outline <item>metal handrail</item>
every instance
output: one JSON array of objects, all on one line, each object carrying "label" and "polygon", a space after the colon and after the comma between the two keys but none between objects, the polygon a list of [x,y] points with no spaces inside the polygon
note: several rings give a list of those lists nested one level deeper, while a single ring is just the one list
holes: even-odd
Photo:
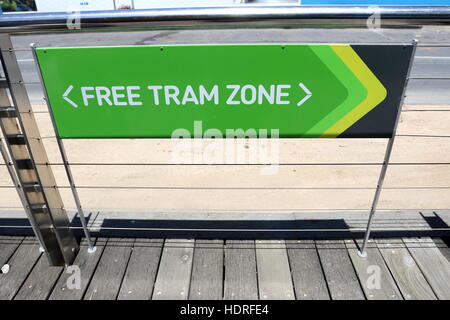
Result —
[{"label": "metal handrail", "polygon": [[38,32],[68,29],[67,22],[75,18],[80,20],[80,30],[122,28],[205,28],[219,26],[223,26],[239,28],[252,27],[303,27],[311,25],[335,26],[365,26],[368,18],[375,14],[379,15],[381,26],[394,25],[411,26],[434,25],[450,25],[450,6],[306,6],[264,6],[242,5],[238,6],[199,8],[177,8],[133,10],[66,12],[42,12],[26,13],[18,15],[4,14],[0,16],[0,33],[31,32]]}]

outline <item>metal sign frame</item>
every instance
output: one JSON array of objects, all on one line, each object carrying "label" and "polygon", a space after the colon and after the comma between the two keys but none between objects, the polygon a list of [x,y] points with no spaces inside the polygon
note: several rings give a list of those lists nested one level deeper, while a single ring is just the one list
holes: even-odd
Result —
[{"label": "metal sign frame", "polygon": [[[37,14],[5,15],[0,16],[0,45],[2,62],[7,78],[7,86],[0,88],[4,94],[9,87],[13,103],[12,111],[17,113],[17,128],[20,128],[30,159],[26,159],[30,164],[29,170],[34,170],[38,179],[36,188],[42,192],[47,209],[42,212],[33,212],[32,203],[27,196],[29,186],[21,177],[22,169],[8,140],[5,139],[11,159],[0,144],[0,149],[34,231],[37,237],[53,265],[70,264],[78,250],[78,245],[69,227],[69,222],[50,167],[46,165],[48,161],[33,114],[24,83],[21,76],[10,38],[11,34],[45,32],[60,30],[75,32],[79,30],[68,30],[67,22],[71,17],[70,13],[35,13]],[[326,7],[271,7],[199,8],[168,10],[163,9],[122,12],[80,12],[80,27],[84,31],[95,31],[96,27],[106,30],[129,27],[131,21],[133,27],[142,29],[189,28],[193,26],[198,29],[211,28],[217,26],[239,28],[251,26],[266,27],[274,26],[279,27],[289,26],[299,28],[305,23],[322,25],[332,18],[335,26],[364,25],[369,17],[375,13],[380,14],[381,25],[435,25],[450,24],[450,7],[398,7],[394,6],[373,8],[367,6],[349,7],[330,6]],[[365,249],[370,236],[372,221],[375,214],[390,159],[403,101],[402,97],[395,124],[393,136],[389,140],[369,216],[363,243],[359,251],[361,257],[366,255]],[[90,250],[94,249],[62,140],[58,139],[58,144],[85,234],[88,239]],[[4,107],[9,107],[11,103],[5,100],[0,101],[3,108],[0,112],[9,112]],[[403,90],[403,97],[413,60],[411,59],[407,77]],[[7,129],[2,125],[3,134],[7,138]],[[414,41],[413,57],[418,42]],[[42,223],[42,217],[46,218],[46,223]],[[16,173],[11,170],[13,165]]]},{"label": "metal sign frame", "polygon": [[[365,257],[367,254],[365,250],[370,236],[372,223],[382,189],[392,150],[395,139],[398,124],[402,108],[406,88],[409,76],[417,45],[418,42],[415,39],[412,43],[413,47],[406,76],[404,87],[402,89],[402,95],[396,116],[394,125],[392,135],[388,140],[383,163],[379,177],[374,197],[372,203],[364,238],[363,243],[358,253],[361,257]],[[92,243],[86,223],[85,217],[74,181],[74,180],[67,158],[66,152],[64,146],[63,139],[56,133],[56,138],[65,169],[76,205],[82,222],[82,226],[88,242],[90,252],[95,252],[95,248]],[[57,127],[55,118],[50,104],[50,100],[47,93],[40,67],[38,67],[38,71],[41,83],[44,85],[44,91],[49,112],[51,116],[53,126],[55,131],[57,132]],[[36,47],[33,43],[32,46],[33,56],[37,65],[39,66],[38,59],[36,53]]]},{"label": "metal sign frame", "polygon": [[375,214],[382,189],[385,177],[389,164],[390,158],[395,140],[398,125],[404,101],[405,94],[415,54],[418,42],[415,38],[413,42],[413,46],[414,45],[407,74],[399,107],[395,123],[392,137],[388,141],[386,149],[383,163],[379,177],[376,190],[374,197],[369,215],[368,221],[364,238],[362,245],[357,254],[362,257],[367,257],[366,247],[369,240],[373,218]]}]

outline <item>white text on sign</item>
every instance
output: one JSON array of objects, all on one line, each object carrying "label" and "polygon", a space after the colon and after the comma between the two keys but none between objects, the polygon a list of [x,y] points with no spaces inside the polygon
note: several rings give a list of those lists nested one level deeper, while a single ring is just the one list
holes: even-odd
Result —
[{"label": "white text on sign", "polygon": [[[173,85],[150,85],[145,88],[138,86],[84,86],[80,88],[82,100],[84,106],[94,105],[103,106],[142,106],[145,100],[156,106],[165,105],[199,105],[212,104],[217,105],[221,103],[228,105],[250,105],[254,104],[287,105],[291,103],[290,99],[292,86],[290,84],[254,85],[248,84],[244,85],[234,84],[223,85],[223,87],[221,91],[219,85],[215,85],[207,87],[202,85],[194,86],[188,85],[184,87]],[[299,106],[311,97],[311,93],[302,82],[298,84],[302,92],[302,99],[297,105]],[[74,86],[69,86],[62,97],[73,106],[78,107],[68,96]]]}]

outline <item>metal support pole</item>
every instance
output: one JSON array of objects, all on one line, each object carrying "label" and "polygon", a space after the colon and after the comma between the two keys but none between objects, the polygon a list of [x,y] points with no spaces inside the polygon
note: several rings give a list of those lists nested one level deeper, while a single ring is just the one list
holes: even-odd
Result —
[{"label": "metal support pole", "polygon": [[83,230],[89,247],[88,250],[89,253],[95,253],[97,249],[94,245],[89,231],[87,225],[86,219],[81,204],[78,193],[76,188],[71,170],[68,162],[66,153],[62,139],[61,140],[57,134],[57,141],[63,162],[64,166],[76,205],[78,214],[79,215]]},{"label": "metal support pole", "polygon": [[[360,257],[366,257],[367,253],[365,250],[369,239],[371,230],[372,222],[377,206],[382,189],[386,172],[389,164],[389,161],[392,150],[393,145],[395,138],[395,131],[394,135],[389,139],[386,150],[383,164],[378,181],[378,182],[369,217],[367,225],[363,243],[360,251],[357,252]],[[399,108],[399,114],[401,109],[401,105]],[[398,118],[396,121],[396,126],[397,124]]]},{"label": "metal support pole", "polygon": [[407,85],[417,45],[418,42],[415,38],[413,41],[413,48],[411,57],[410,62],[407,73],[407,77],[404,85],[401,99],[398,111],[396,118],[392,136],[389,140],[387,145],[384,159],[379,178],[376,190],[372,204],[371,209],[369,216],[363,243],[360,250],[358,252],[359,257],[367,257],[367,252],[365,251],[370,235],[373,219],[378,203],[379,199],[382,189],[391,154],[396,135],[396,133],[401,113]]},{"label": "metal support pole", "polygon": [[74,200],[76,204],[77,210],[88,245],[89,246],[88,251],[90,253],[96,252],[96,248],[92,240],[87,224],[84,212],[82,208],[81,203],[74,181],[73,177],[67,157],[63,142],[59,136],[52,112],[49,104],[50,104],[45,88],[40,69],[36,56],[35,49],[35,44],[30,44],[31,48],[35,62],[37,66],[38,72],[41,82],[44,87],[44,92],[52,122],[56,135],[57,142],[63,162],[64,166],[73,196]]}]

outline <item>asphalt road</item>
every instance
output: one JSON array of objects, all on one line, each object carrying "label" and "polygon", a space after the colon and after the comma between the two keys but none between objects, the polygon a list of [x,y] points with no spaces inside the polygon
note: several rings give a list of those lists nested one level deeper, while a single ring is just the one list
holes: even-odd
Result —
[{"label": "asphalt road", "polygon": [[31,101],[35,104],[44,104],[43,95],[36,68],[30,48],[30,44],[34,43],[40,47],[80,46],[129,45],[193,43],[273,43],[314,42],[337,43],[410,43],[414,38],[419,40],[419,47],[416,53],[411,74],[412,78],[407,89],[407,96],[405,102],[409,104],[450,104],[450,27],[427,27],[423,28],[370,30],[364,29],[282,29],[208,30],[162,30],[118,32],[75,33],[61,33],[49,35],[37,35],[17,36],[13,38],[13,42],[24,78],[28,88]]}]

